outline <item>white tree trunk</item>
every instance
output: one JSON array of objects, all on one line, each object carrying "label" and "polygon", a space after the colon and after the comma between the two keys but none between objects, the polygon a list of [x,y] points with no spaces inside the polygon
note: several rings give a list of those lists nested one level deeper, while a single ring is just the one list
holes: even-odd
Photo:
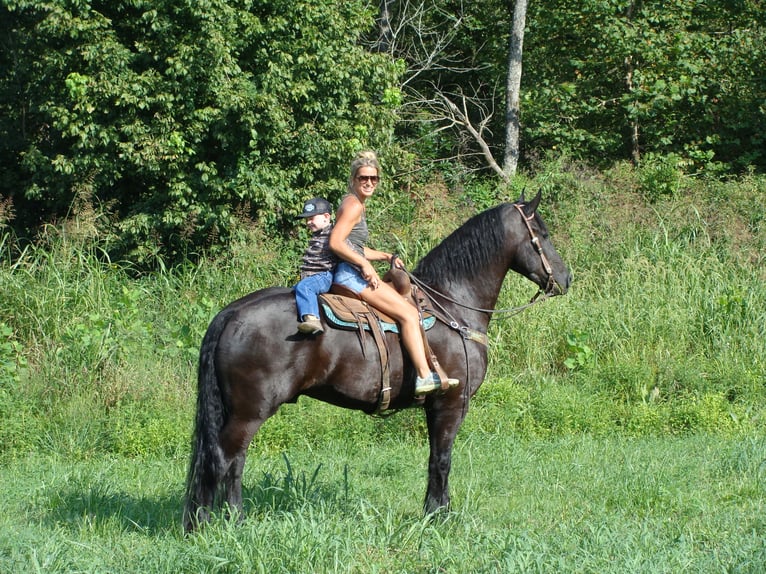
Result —
[{"label": "white tree trunk", "polygon": [[392,7],[396,0],[380,0],[379,25],[379,39],[377,45],[377,51],[385,53],[391,49],[393,32],[391,26],[391,19]]},{"label": "white tree trunk", "polygon": [[519,156],[520,122],[520,88],[522,72],[522,63],[523,43],[527,6],[527,0],[516,0],[513,16],[511,35],[509,45],[508,68],[506,94],[506,118],[505,125],[506,133],[503,172],[507,180],[513,177],[517,171]]}]

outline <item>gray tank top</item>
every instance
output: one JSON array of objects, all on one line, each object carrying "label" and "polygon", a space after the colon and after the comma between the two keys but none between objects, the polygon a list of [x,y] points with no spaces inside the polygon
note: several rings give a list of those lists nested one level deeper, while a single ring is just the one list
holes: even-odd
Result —
[{"label": "gray tank top", "polygon": [[[366,212],[363,210],[361,219],[351,230],[345,241],[355,252],[364,257],[364,248],[369,238],[369,233],[366,220]],[[361,271],[358,266],[352,264],[357,270]]]}]

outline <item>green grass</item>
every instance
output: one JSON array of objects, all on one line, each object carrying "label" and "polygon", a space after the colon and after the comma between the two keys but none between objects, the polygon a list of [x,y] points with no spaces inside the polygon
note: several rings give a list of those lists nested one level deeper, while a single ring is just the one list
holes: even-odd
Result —
[{"label": "green grass", "polygon": [[[451,479],[454,510],[437,521],[422,519],[427,449],[425,426],[420,411],[406,411],[382,421],[305,399],[282,408],[255,436],[246,473],[247,516],[241,525],[218,520],[198,536],[181,537],[180,515],[195,397],[196,362],[200,340],[212,316],[228,302],[260,287],[294,283],[301,242],[265,237],[254,227],[249,241],[234,245],[227,255],[148,274],[107,259],[78,225],[63,224],[24,249],[0,229],[0,472],[5,504],[0,513],[0,572],[758,572],[764,562],[766,456],[766,178],[751,176],[728,182],[684,179],[672,198],[647,192],[647,179],[627,166],[602,175],[564,163],[527,180],[531,189],[543,188],[542,210],[555,244],[575,274],[570,292],[511,317],[496,316],[490,325],[490,368],[458,436]],[[376,246],[400,252],[409,266],[492,195],[488,186],[455,192],[433,186],[375,212]],[[505,281],[498,307],[512,307],[526,302],[536,288],[513,273]]]},{"label": "green grass", "polygon": [[[15,572],[512,572],[759,572],[766,561],[766,439],[701,435],[670,438],[576,437],[521,440],[508,433],[462,433],[455,448],[452,478],[453,511],[432,521],[421,517],[427,450],[425,442],[400,436],[369,444],[330,440],[277,453],[251,452],[245,475],[246,516],[240,524],[219,520],[186,539],[181,533],[180,516],[185,459],[101,457],[75,462],[52,455],[36,455],[2,466],[0,478],[6,487],[0,525],[5,535],[0,543],[0,571]],[[365,419],[373,427],[381,423]]]}]

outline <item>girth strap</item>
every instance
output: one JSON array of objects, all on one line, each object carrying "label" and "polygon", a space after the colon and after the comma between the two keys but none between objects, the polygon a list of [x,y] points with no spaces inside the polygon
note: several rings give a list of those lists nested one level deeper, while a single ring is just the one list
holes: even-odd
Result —
[{"label": "girth strap", "polygon": [[376,317],[374,316],[368,316],[369,325],[380,356],[382,380],[378,403],[374,414],[380,413],[388,409],[390,402],[391,389],[390,380],[390,369],[389,354],[385,335]]}]

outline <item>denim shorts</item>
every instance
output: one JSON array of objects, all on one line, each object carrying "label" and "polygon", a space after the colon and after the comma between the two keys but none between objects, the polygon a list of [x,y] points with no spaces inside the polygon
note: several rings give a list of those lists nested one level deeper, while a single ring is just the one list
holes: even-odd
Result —
[{"label": "denim shorts", "polygon": [[368,282],[363,279],[357,269],[347,262],[340,262],[336,268],[333,279],[333,282],[344,286],[350,289],[355,293],[359,293],[368,287]]}]

